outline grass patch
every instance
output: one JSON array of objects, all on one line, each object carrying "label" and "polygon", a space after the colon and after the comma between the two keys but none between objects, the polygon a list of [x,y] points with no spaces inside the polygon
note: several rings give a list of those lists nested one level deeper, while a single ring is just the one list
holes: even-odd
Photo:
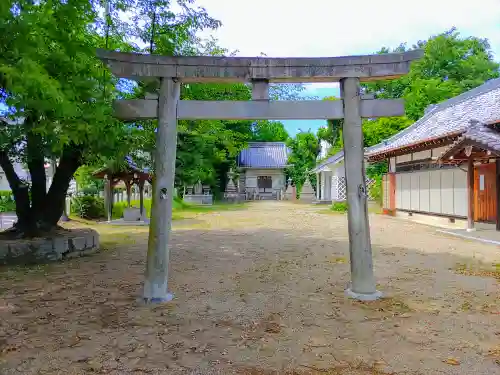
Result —
[{"label": "grass patch", "polygon": [[347,202],[334,202],[330,208],[331,211],[338,213],[346,213],[348,210],[348,206]]},{"label": "grass patch", "polygon": [[[179,220],[185,218],[183,213],[196,213],[213,212],[235,210],[241,209],[246,207],[245,203],[234,204],[228,203],[219,203],[209,206],[199,206],[186,203],[181,198],[174,198],[172,218],[174,220]],[[128,203],[125,201],[114,203],[113,210],[113,219],[118,219],[123,217],[124,210],[128,207]],[[151,199],[144,199],[144,208],[149,219],[151,215]],[[131,207],[140,208],[140,200],[133,200],[131,203]]]}]

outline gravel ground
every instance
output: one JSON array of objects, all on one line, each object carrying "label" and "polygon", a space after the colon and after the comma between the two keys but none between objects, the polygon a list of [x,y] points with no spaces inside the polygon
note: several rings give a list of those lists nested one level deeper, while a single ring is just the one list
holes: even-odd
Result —
[{"label": "gravel ground", "polygon": [[498,247],[441,235],[430,227],[376,215],[370,218],[376,278],[386,298],[375,302],[363,303],[347,299],[342,292],[350,279],[346,215],[322,213],[325,208],[277,202],[257,202],[242,210],[202,214],[185,222],[176,222],[172,241],[170,286],[176,300],[169,304],[143,307],[135,301],[141,290],[148,229],[98,226],[106,251],[96,256],[44,267],[0,269],[0,374],[244,374],[248,375],[293,374],[500,374],[500,291],[492,264],[500,262],[500,252]]}]

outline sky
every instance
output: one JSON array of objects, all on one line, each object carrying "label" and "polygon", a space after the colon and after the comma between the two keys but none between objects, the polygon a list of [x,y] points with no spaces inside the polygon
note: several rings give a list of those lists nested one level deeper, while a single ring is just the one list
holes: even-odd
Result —
[{"label": "sky", "polygon": [[[219,40],[219,45],[233,51],[238,50],[237,56],[257,56],[263,53],[270,57],[325,57],[374,53],[382,47],[397,47],[402,41],[411,45],[419,40],[426,40],[431,36],[447,30],[455,25],[462,36],[475,36],[489,39],[494,51],[496,59],[500,61],[500,0],[477,0],[473,1],[447,0],[359,0],[355,1],[323,0],[292,1],[287,0],[197,0],[196,4],[205,8],[209,15],[221,21],[222,25],[217,31],[202,32],[201,37],[212,36]],[[308,84],[306,94],[320,97],[338,95],[338,85],[333,84]],[[314,130],[323,125],[324,121],[308,121],[283,121],[287,129],[292,136],[301,129],[305,131],[309,129]]]}]

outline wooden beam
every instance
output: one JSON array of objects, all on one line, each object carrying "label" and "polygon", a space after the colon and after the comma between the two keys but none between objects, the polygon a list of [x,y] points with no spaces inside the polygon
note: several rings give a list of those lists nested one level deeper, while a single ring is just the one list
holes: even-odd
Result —
[{"label": "wooden beam", "polygon": [[500,232],[500,159],[496,159],[495,161],[496,173],[496,230]]},{"label": "wooden beam", "polygon": [[468,162],[467,172],[468,188],[468,217],[467,230],[470,231],[474,230],[474,173],[474,159],[471,157],[469,157]]},{"label": "wooden beam", "polygon": [[[277,101],[258,100],[254,101],[178,101],[177,116],[179,120],[196,120],[209,119],[232,120],[278,120],[295,119],[299,120],[332,119],[339,119],[344,117],[343,101]],[[158,100],[144,99],[136,99],[134,100],[118,100],[113,103],[116,117],[126,120],[153,119],[158,117]],[[360,115],[365,118],[389,117],[404,115],[404,101],[397,99],[386,99],[378,100],[368,99],[361,101]]]}]

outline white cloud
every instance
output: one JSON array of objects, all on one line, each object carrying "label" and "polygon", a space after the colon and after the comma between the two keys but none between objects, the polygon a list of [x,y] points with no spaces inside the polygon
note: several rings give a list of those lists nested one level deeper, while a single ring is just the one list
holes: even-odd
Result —
[{"label": "white cloud", "polygon": [[356,1],[308,0],[304,2],[284,0],[254,0],[250,2],[242,0],[198,0],[197,4],[205,7],[210,15],[222,21],[223,25],[220,30],[203,34],[212,34],[220,40],[221,45],[232,50],[239,49],[239,56],[256,56],[263,52],[270,56],[313,56],[334,56],[371,53],[383,46],[396,46],[401,42],[413,43],[450,28],[455,25],[462,34],[488,38],[500,57],[500,0],[478,0],[471,2],[451,0],[422,0],[415,2],[396,0],[360,0]]}]

